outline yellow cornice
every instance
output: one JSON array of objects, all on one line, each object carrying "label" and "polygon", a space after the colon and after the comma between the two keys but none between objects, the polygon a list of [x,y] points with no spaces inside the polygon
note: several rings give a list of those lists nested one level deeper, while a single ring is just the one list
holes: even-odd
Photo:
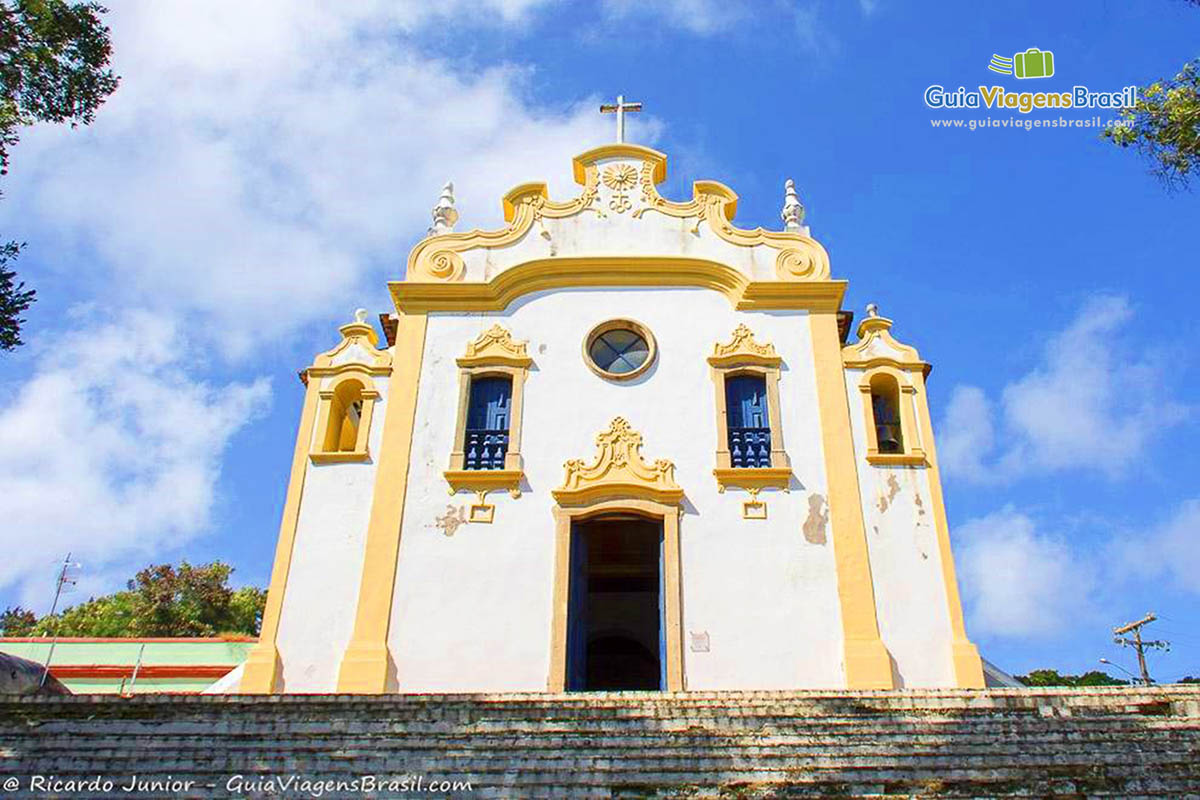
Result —
[{"label": "yellow cornice", "polygon": [[590,503],[605,497],[640,498],[676,506],[682,499],[684,492],[674,481],[674,465],[670,460],[658,459],[652,464],[647,463],[641,454],[642,436],[631,428],[626,420],[618,416],[612,422],[608,430],[596,435],[597,454],[592,464],[585,464],[583,460],[573,459],[564,463],[565,475],[563,485],[552,491],[552,496],[562,505],[577,505]]},{"label": "yellow cornice", "polygon": [[666,177],[667,156],[663,153],[644,146],[622,143],[615,143],[594,148],[576,156],[572,161],[574,179],[578,184],[587,186],[589,179],[589,170],[597,161],[613,158],[628,158],[640,160],[651,165],[653,183],[661,183]]},{"label": "yellow cornice", "polygon": [[535,259],[505,270],[487,282],[433,282],[393,281],[388,285],[399,313],[416,313],[432,311],[499,311],[526,294],[550,289],[607,286],[676,286],[704,288],[723,293],[738,310],[799,309],[822,312],[834,312],[840,309],[847,283],[841,280],[801,281],[754,281],[730,266],[706,259],[659,256],[601,256]]}]

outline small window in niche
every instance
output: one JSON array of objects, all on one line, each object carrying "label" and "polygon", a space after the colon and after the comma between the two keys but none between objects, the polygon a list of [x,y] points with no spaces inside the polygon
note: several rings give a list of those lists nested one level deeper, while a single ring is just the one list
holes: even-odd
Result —
[{"label": "small window in niche", "polygon": [[364,403],[362,395],[362,386],[357,381],[347,380],[338,385],[329,404],[329,417],[323,447],[323,452],[352,452],[356,450]]},{"label": "small window in niche", "polygon": [[882,454],[896,454],[904,452],[903,434],[899,411],[899,388],[895,380],[887,376],[877,376],[871,383],[871,400],[878,450]]}]

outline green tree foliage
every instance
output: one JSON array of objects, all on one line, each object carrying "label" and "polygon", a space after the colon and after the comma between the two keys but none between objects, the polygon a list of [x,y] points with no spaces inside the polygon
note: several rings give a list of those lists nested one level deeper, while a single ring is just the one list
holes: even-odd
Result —
[{"label": "green tree foliage", "polygon": [[177,567],[169,565],[153,565],[139,572],[123,591],[90,600],[67,609],[59,614],[38,619],[30,612],[19,607],[7,609],[0,617],[0,630],[7,636],[164,637],[209,636],[221,634],[258,635],[267,592],[255,587],[232,589],[227,584],[233,568],[219,561],[195,567],[184,561]]},{"label": "green tree foliage", "polygon": [[1032,671],[1028,674],[1015,676],[1019,681],[1027,686],[1036,687],[1064,687],[1128,685],[1128,681],[1115,678],[1103,672],[1094,670],[1078,675],[1063,675],[1054,670],[1042,669]]},{"label": "green tree foliage", "polygon": [[36,615],[31,611],[18,606],[6,608],[0,615],[0,635],[14,637],[31,635],[37,620]]},{"label": "green tree foliage", "polygon": [[1122,148],[1135,147],[1153,163],[1152,172],[1171,188],[1187,187],[1190,179],[1200,167],[1200,58],[1186,64],[1174,78],[1161,80],[1141,89],[1135,106],[1122,110],[1121,117],[1124,125],[1108,127],[1102,136]]},{"label": "green tree foliage", "polygon": [[23,245],[16,242],[8,242],[0,245],[0,350],[10,351],[22,344],[20,337],[20,327],[24,320],[21,316],[29,307],[35,299],[35,290],[26,290],[23,283],[17,282],[15,273],[8,268],[8,263],[17,257]]},{"label": "green tree foliage", "polygon": [[[61,0],[0,0],[0,175],[7,173],[10,149],[18,142],[20,128],[39,122],[89,124],[98,108],[117,87],[118,79],[108,67],[111,54],[109,30],[100,20],[106,9],[95,2],[65,2]],[[21,315],[35,299],[34,290],[26,290],[7,266],[18,254],[23,245],[11,241],[0,247],[0,350],[11,350],[20,345]]]}]

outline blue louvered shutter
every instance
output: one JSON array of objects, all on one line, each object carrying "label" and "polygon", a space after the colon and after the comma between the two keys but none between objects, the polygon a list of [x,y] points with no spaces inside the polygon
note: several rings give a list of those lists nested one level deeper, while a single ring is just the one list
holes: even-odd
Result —
[{"label": "blue louvered shutter", "polygon": [[727,419],[731,462],[734,467],[770,467],[770,430],[765,381],[764,377],[753,375],[739,375],[726,378]]},{"label": "blue louvered shutter", "polygon": [[467,420],[466,440],[464,444],[465,463],[466,469],[502,469],[507,448],[510,423],[512,384],[509,377],[487,377],[472,380]]}]

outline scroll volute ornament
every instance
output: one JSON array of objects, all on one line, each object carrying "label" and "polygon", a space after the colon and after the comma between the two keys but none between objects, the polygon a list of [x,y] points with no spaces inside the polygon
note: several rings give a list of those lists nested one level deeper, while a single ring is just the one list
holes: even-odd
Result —
[{"label": "scroll volute ornament", "polygon": [[761,344],[755,341],[753,332],[744,324],[739,324],[732,334],[732,338],[728,343],[715,345],[713,354],[708,360],[711,365],[718,367],[726,367],[741,364],[753,364],[778,367],[782,360],[771,343]]},{"label": "scroll volute ornament", "polygon": [[528,368],[532,363],[532,358],[528,355],[527,342],[514,340],[510,331],[498,323],[481,334],[472,342],[468,344],[464,356],[457,359],[457,364],[461,367],[488,365],[503,365]]},{"label": "scroll volute ornament", "polygon": [[677,504],[682,500],[683,490],[675,483],[673,462],[661,458],[650,464],[641,455],[642,435],[632,429],[625,419],[618,417],[611,422],[609,429],[596,436],[597,455],[591,465],[578,458],[565,462],[565,476],[563,485],[553,491],[553,495],[560,504],[585,504],[606,497],[638,497],[668,504]]}]

